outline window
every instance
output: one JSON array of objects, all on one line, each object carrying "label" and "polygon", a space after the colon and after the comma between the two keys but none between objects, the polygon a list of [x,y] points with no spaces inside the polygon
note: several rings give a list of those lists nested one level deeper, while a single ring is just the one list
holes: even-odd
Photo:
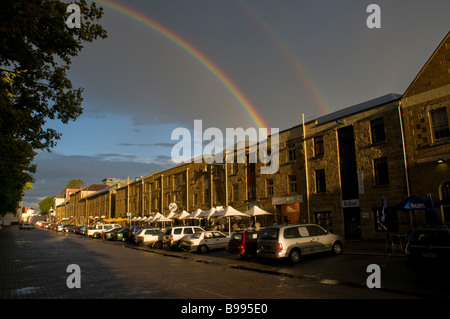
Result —
[{"label": "window", "polygon": [[324,169],[320,169],[322,170],[317,170],[315,171],[316,183],[316,192],[318,193],[322,193],[326,192],[325,172],[325,170]]},{"label": "window", "polygon": [[288,145],[288,160],[289,162],[297,160],[296,159],[296,144],[294,143],[292,143]]},{"label": "window", "polygon": [[383,118],[380,118],[373,120],[370,122],[371,130],[372,143],[375,143],[385,141],[385,134]]},{"label": "window", "polygon": [[326,233],[322,228],[312,225],[310,226],[306,226],[308,230],[310,236],[319,236],[326,235]]},{"label": "window", "polygon": [[216,188],[215,191],[215,203],[222,203],[222,193],[220,189],[218,188]]},{"label": "window", "polygon": [[[450,181],[447,181],[443,183],[441,187],[441,199],[450,198]],[[442,221],[449,222],[450,220],[450,205],[443,205],[442,207],[444,215],[444,220]]]},{"label": "window", "polygon": [[198,194],[194,194],[193,197],[193,202],[194,206],[197,206],[198,204]]},{"label": "window", "polygon": [[320,156],[324,155],[324,151],[323,136],[319,136],[314,138],[314,148],[315,156]]},{"label": "window", "polygon": [[289,227],[291,228],[286,228],[283,233],[284,238],[297,238],[301,237],[299,231],[298,227]]},{"label": "window", "polygon": [[374,162],[375,182],[376,185],[384,185],[389,184],[388,167],[387,160],[384,156],[383,158],[375,159]]},{"label": "window", "polygon": [[297,180],[296,176],[290,175],[289,178],[289,192],[292,193],[296,193],[297,191]]},{"label": "window", "polygon": [[235,203],[236,202],[239,200],[239,186],[238,184],[234,184],[233,186],[232,193],[232,199]]},{"label": "window", "polygon": [[267,196],[272,196],[274,194],[274,190],[273,188],[274,186],[273,181],[274,180],[271,179],[267,180]]},{"label": "window", "polygon": [[438,140],[444,138],[450,137],[450,133],[448,124],[448,120],[446,107],[445,107],[430,112],[430,114],[432,129],[434,140]]},{"label": "window", "polygon": [[441,187],[441,193],[442,199],[449,198],[450,198],[450,181],[447,181],[443,183]]},{"label": "window", "polygon": [[252,184],[250,184],[246,187],[248,187],[248,200],[255,200],[256,198],[256,185]]}]

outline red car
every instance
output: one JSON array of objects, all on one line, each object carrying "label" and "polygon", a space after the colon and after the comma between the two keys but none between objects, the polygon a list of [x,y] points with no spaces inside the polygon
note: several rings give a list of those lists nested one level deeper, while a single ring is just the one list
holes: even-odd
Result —
[{"label": "red car", "polygon": [[237,232],[232,234],[231,238],[228,244],[227,251],[231,254],[237,255],[240,257],[244,258],[250,255],[256,256],[257,245],[257,241],[260,231],[243,231],[241,232]]}]

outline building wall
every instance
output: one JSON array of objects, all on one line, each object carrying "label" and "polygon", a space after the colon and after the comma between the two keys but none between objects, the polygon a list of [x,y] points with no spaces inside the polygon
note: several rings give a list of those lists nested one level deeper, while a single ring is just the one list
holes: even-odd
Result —
[{"label": "building wall", "polygon": [[[445,110],[447,117],[447,124],[450,120],[450,32],[436,50],[406,91],[402,100],[402,111],[408,162],[408,170],[410,182],[410,193],[421,198],[425,198],[426,194],[430,192],[435,200],[443,199],[441,189],[445,182],[450,182],[450,135],[438,139],[433,132],[433,122],[430,114],[438,110]],[[450,213],[444,214],[444,209],[448,212],[449,208],[439,207],[438,216],[441,221],[450,222]],[[417,224],[426,223],[424,215],[419,212],[415,215]]]}]

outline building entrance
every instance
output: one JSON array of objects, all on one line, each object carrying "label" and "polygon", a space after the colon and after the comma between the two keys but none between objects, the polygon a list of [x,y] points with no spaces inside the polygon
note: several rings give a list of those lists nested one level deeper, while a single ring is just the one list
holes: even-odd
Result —
[{"label": "building entrance", "polygon": [[348,208],[343,208],[344,220],[345,239],[352,240],[360,240],[362,239],[361,230],[361,225],[360,208],[358,207],[350,207]]}]

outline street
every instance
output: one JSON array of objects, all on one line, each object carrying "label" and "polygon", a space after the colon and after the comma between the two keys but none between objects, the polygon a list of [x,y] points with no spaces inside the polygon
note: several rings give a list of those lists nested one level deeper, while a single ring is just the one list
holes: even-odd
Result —
[{"label": "street", "polygon": [[[423,282],[404,266],[404,258],[396,257],[342,254],[338,256],[324,255],[305,258],[301,263],[293,265],[286,261],[260,260],[251,257],[246,260],[241,260],[223,250],[213,251],[203,254],[157,250],[101,240],[95,240],[82,236],[39,229],[31,230],[20,230],[14,225],[0,231],[1,254],[0,259],[0,298],[7,299],[55,299],[192,299],[194,304],[196,299],[245,299],[249,300],[272,299],[315,299],[356,298],[360,299],[434,297],[448,298],[450,294],[443,283]],[[378,264],[381,270],[381,289],[368,289],[365,282],[369,275],[366,267],[371,264]],[[68,288],[68,279],[72,274],[67,267],[74,264],[80,267],[80,288]]]}]

